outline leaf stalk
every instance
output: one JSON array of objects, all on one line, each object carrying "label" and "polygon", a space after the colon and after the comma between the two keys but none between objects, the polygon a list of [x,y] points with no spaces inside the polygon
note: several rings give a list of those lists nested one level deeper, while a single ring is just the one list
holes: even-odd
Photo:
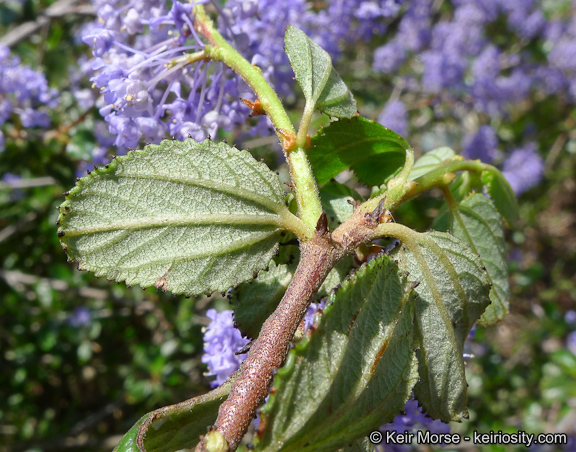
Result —
[{"label": "leaf stalk", "polygon": [[223,63],[241,76],[254,91],[263,109],[270,118],[281,142],[290,168],[290,173],[294,188],[300,218],[311,232],[302,237],[305,241],[311,236],[322,211],[317,184],[303,146],[299,146],[292,150],[292,143],[296,143],[296,132],[292,123],[277,94],[263,76],[259,68],[251,64],[230,45],[215,28],[213,23],[206,13],[202,5],[198,5],[194,7],[195,19],[195,29],[211,44],[205,46],[204,50],[207,57]]}]

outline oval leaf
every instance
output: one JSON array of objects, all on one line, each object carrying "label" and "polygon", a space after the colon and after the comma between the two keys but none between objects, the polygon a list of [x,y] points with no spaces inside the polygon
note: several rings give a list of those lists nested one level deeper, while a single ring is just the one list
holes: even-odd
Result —
[{"label": "oval leaf", "polygon": [[467,397],[463,355],[463,344],[470,330],[489,304],[489,284],[487,275],[478,256],[472,253],[467,245],[449,234],[439,232],[421,233],[410,231],[397,255],[400,268],[410,273],[407,279],[419,284],[415,289],[415,331],[420,380],[415,387],[416,398],[431,417],[447,422],[467,417]]},{"label": "oval leaf", "polygon": [[491,201],[483,195],[473,194],[462,202],[455,205],[448,211],[444,217],[436,217],[435,227],[444,231],[450,230],[455,237],[470,245],[473,252],[479,254],[482,263],[486,268],[489,280],[492,285],[490,291],[490,304],[478,322],[482,326],[487,326],[500,320],[507,314],[509,307],[509,284],[506,259],[505,258],[505,244],[501,218]]},{"label": "oval leaf", "polygon": [[399,275],[397,264],[385,255],[370,262],[349,279],[336,294],[332,294],[316,331],[312,332],[310,339],[299,342],[290,354],[286,366],[278,371],[270,398],[261,415],[260,441],[256,444],[256,450],[269,452],[276,451],[334,451],[367,434],[393,418],[402,411],[416,381],[417,374],[412,341],[412,305],[409,301],[412,286]]},{"label": "oval leaf", "polygon": [[357,106],[352,94],[333,68],[330,55],[298,28],[288,25],[285,35],[285,49],[296,78],[305,96],[307,103],[329,115],[340,118],[349,118],[357,114]]},{"label": "oval leaf", "polygon": [[323,184],[347,169],[353,169],[360,180],[370,186],[380,185],[404,165],[406,157],[406,149],[410,149],[408,142],[396,133],[379,124],[362,117],[358,117],[334,122],[319,131],[312,139],[311,145],[307,150],[311,166],[319,184]]},{"label": "oval leaf", "polygon": [[266,267],[277,248],[278,231],[282,228],[295,230],[302,222],[289,212],[284,203],[284,194],[278,177],[262,163],[258,162],[246,151],[240,151],[223,143],[216,144],[209,141],[198,143],[189,139],[184,142],[166,141],[118,158],[80,180],[61,206],[58,235],[70,258],[79,262],[79,268],[131,285],[154,286],[174,293],[197,294],[224,290],[252,277],[253,273]]}]

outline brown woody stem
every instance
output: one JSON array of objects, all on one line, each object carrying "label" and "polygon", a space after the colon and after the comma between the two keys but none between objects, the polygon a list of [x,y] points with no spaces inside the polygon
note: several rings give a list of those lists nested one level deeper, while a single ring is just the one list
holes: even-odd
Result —
[{"label": "brown woody stem", "polygon": [[301,258],[293,279],[278,307],[263,325],[259,337],[252,345],[248,356],[240,368],[241,376],[234,382],[229,398],[220,406],[218,418],[214,427],[216,436],[209,433],[197,446],[196,451],[207,451],[206,438],[223,435],[230,451],[235,450],[239,444],[262,401],[267,395],[275,373],[284,363],[295,333],[310,303],[328,274],[338,261],[362,243],[374,238],[374,232],[380,222],[380,212],[378,207],[373,213],[364,213],[358,209],[352,217],[332,233],[328,232],[326,214],[322,215],[316,228],[315,238],[301,244]]}]

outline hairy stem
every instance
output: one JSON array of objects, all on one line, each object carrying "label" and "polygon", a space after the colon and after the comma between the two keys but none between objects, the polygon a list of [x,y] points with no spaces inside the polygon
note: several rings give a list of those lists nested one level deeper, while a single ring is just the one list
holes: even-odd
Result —
[{"label": "hairy stem", "polygon": [[[248,356],[241,366],[241,375],[236,381],[228,398],[221,406],[215,428],[226,440],[230,450],[235,450],[245,433],[255,414],[257,408],[268,393],[275,371],[282,366],[289,350],[290,343],[311,301],[327,275],[334,266],[344,255],[339,247],[335,247],[330,240],[330,233],[319,230],[313,239],[302,244],[300,262],[293,279],[277,309],[264,323],[258,338],[252,345]],[[201,451],[208,450],[204,440],[196,449]]]},{"label": "hairy stem", "polygon": [[211,44],[206,46],[204,50],[208,58],[222,62],[241,76],[249,84],[256,94],[261,104],[262,108],[270,118],[281,142],[289,165],[300,217],[306,226],[313,231],[322,212],[321,204],[315,179],[303,147],[296,145],[296,132],[277,94],[263,76],[261,70],[251,64],[234,49],[220,34],[215,28],[213,23],[204,10],[202,5],[198,5],[194,8],[195,16],[195,29]]},{"label": "hairy stem", "polygon": [[[214,430],[208,434],[195,450],[205,452],[235,450],[245,433],[255,414],[257,408],[268,393],[275,371],[283,365],[296,330],[305,314],[310,303],[326,277],[339,260],[362,244],[374,238],[381,221],[389,222],[389,216],[382,216],[382,203],[372,212],[366,213],[357,208],[351,217],[332,233],[328,231],[326,214],[324,212],[318,222],[314,238],[301,244],[301,258],[294,276],[282,300],[274,312],[265,322],[258,338],[252,345],[248,356],[240,368],[241,375],[234,384],[229,397],[221,406]],[[225,439],[228,448],[209,450],[207,443],[212,441],[219,444],[220,436]]]},{"label": "hairy stem", "polygon": [[373,210],[380,201],[386,209],[393,210],[403,203],[413,198],[434,187],[441,187],[445,186],[455,178],[455,173],[462,171],[468,171],[480,173],[484,171],[493,172],[499,172],[496,168],[490,165],[477,161],[463,160],[461,157],[457,157],[412,181],[407,181],[406,178],[400,178],[400,175],[390,182],[401,182],[397,185],[404,185],[404,189],[400,190],[396,189],[392,190],[388,190],[384,193],[368,200],[361,207],[363,211],[369,212]]}]

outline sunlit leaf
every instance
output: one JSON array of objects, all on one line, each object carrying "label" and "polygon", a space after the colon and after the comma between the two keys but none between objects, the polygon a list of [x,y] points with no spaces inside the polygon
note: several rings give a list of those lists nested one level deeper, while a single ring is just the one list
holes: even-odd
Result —
[{"label": "sunlit leaf", "polygon": [[440,147],[442,148],[437,148],[430,151],[421,156],[414,164],[409,176],[409,180],[413,180],[435,169],[447,160],[455,156],[454,151],[448,147]]},{"label": "sunlit leaf", "polygon": [[519,216],[519,210],[516,197],[510,185],[501,172],[494,169],[494,171],[486,171],[482,172],[482,182],[487,186],[487,190],[501,216],[505,219],[510,226],[513,227],[517,224]]},{"label": "sunlit leaf", "polygon": [[288,25],[285,36],[285,45],[286,51],[297,80],[305,96],[307,102],[328,115],[340,118],[349,118],[357,114],[357,106],[352,94],[333,68],[330,55],[298,28]]},{"label": "sunlit leaf", "polygon": [[349,120],[342,120],[332,123],[327,127],[321,129],[312,139],[312,143],[307,152],[312,168],[319,184],[323,184],[347,169],[352,169],[363,183],[372,186],[383,184],[387,178],[403,167],[406,157],[406,151],[410,146],[407,141],[396,133],[377,123],[361,117],[357,117]]}]

